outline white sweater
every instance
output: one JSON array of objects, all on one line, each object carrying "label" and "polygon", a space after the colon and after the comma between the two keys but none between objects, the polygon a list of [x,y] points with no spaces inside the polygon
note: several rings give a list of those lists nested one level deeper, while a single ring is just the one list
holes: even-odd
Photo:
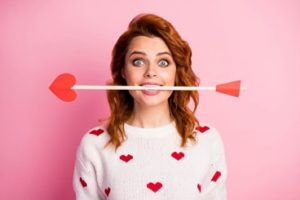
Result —
[{"label": "white sweater", "polygon": [[176,129],[175,122],[156,128],[141,128],[132,126],[125,124],[124,126],[127,139],[116,151],[112,146],[104,147],[110,136],[103,125],[90,130],[84,135],[78,148],[73,179],[73,187],[75,191],[77,200],[189,200],[227,200],[227,194],[225,184],[227,177],[227,169],[225,159],[223,142],[220,135],[216,129],[209,125],[194,128],[197,130],[197,143],[188,142],[188,146],[184,148],[180,147],[181,138]]}]

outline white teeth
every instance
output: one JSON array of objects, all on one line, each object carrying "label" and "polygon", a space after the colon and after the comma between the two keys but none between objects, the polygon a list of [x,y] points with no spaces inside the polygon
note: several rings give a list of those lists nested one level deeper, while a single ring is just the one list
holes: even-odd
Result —
[{"label": "white teeth", "polygon": [[152,86],[157,87],[161,85],[152,85],[148,84],[150,85],[146,84],[148,85],[141,85],[144,86],[148,87],[147,86],[149,87],[154,87]]}]

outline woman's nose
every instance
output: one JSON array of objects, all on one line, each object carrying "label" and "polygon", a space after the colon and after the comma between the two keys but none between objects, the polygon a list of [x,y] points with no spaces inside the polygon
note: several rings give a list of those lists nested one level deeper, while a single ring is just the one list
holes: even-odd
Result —
[{"label": "woman's nose", "polygon": [[152,63],[152,65],[147,66],[147,68],[144,74],[144,77],[156,77],[157,75],[157,73],[155,69],[155,67]]}]

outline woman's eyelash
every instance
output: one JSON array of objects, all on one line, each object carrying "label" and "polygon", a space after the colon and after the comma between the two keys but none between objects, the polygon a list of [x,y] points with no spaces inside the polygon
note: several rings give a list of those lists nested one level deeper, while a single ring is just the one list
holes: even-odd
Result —
[{"label": "woman's eyelash", "polygon": [[168,65],[170,63],[169,60],[165,59],[161,59],[160,62],[163,61],[167,62]]}]

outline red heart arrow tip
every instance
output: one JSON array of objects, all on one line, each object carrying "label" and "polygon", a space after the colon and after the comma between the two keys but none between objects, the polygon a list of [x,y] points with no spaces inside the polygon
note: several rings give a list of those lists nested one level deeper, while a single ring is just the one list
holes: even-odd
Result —
[{"label": "red heart arrow tip", "polygon": [[77,95],[76,95],[75,91],[71,89],[75,84],[76,83],[76,79],[73,75],[68,73],[64,73],[64,74],[59,75],[52,83],[49,88],[58,98],[66,102],[70,102],[75,100]]}]

